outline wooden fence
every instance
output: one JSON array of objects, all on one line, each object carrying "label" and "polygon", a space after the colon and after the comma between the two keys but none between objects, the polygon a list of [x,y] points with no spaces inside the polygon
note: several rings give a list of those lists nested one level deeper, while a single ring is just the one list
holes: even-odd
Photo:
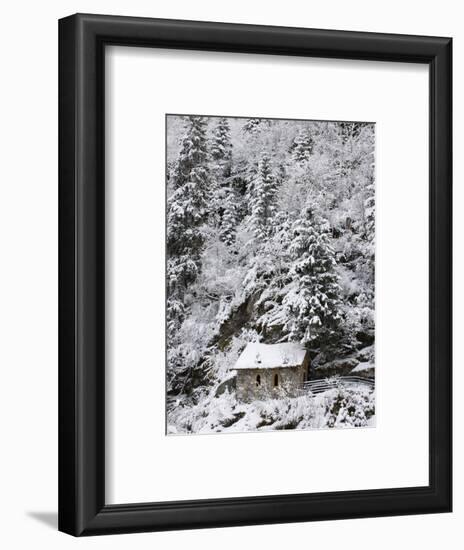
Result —
[{"label": "wooden fence", "polygon": [[317,394],[332,389],[342,387],[351,388],[362,385],[371,389],[375,388],[375,379],[356,376],[340,376],[338,377],[334,377],[323,379],[310,380],[303,383],[300,389],[302,394],[307,393]]}]

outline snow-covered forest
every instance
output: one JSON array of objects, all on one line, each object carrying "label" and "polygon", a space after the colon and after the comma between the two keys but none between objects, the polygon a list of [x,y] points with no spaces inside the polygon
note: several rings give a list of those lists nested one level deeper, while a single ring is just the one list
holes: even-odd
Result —
[{"label": "snow-covered forest", "polygon": [[200,433],[279,429],[300,429],[372,425],[375,414],[375,399],[373,387],[336,384],[330,390],[314,395],[302,386],[297,396],[283,396],[246,403],[236,398],[234,366],[248,342],[271,344],[295,341],[308,350],[311,361],[309,379],[336,379],[350,375],[374,378],[374,312],[375,190],[374,174],[375,128],[373,123],[312,121],[167,115],[167,262],[166,266],[167,390],[167,433]]}]

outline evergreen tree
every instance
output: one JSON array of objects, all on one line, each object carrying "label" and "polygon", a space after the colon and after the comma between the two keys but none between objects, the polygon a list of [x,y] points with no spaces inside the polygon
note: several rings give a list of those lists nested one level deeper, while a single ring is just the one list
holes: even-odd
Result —
[{"label": "evergreen tree", "polygon": [[262,120],[258,118],[252,118],[247,120],[243,127],[243,132],[251,134],[256,133],[259,129],[260,125],[262,122]]},{"label": "evergreen tree", "polygon": [[272,238],[265,241],[256,260],[258,267],[256,271],[254,292],[262,292],[256,304],[259,314],[256,324],[267,340],[277,341],[288,336],[283,329],[288,319],[287,311],[282,304],[292,282],[292,278],[289,273],[290,260],[289,255],[289,247],[292,241],[291,234],[292,225],[287,212],[277,212],[272,222]]},{"label": "evergreen tree", "polygon": [[293,283],[283,302],[288,318],[285,328],[289,335],[289,340],[307,343],[316,340],[323,346],[330,344],[333,339],[337,337],[337,330],[341,321],[341,309],[340,288],[335,270],[336,261],[334,251],[330,242],[329,226],[326,221],[317,217],[312,208],[307,208],[305,217],[295,221],[292,225],[292,241],[289,247],[291,263],[289,274],[293,279]]},{"label": "evergreen tree", "polygon": [[292,157],[294,162],[301,163],[307,161],[310,157],[312,153],[314,145],[314,142],[308,130],[301,130],[295,139],[293,144],[292,151]]},{"label": "evergreen tree", "polygon": [[222,117],[218,121],[213,137],[210,143],[212,191],[211,200],[211,225],[220,229],[224,207],[224,199],[228,192],[230,184],[227,180],[230,176],[231,172],[232,156],[232,146],[230,138],[230,130],[227,118]]},{"label": "evergreen tree", "polygon": [[375,187],[374,183],[370,183],[366,188],[366,198],[364,204],[364,213],[365,219],[364,230],[366,239],[371,246],[370,254],[373,258],[375,242],[374,244],[375,236]]},{"label": "evergreen tree", "polygon": [[287,178],[287,172],[285,164],[282,161],[278,166],[277,174],[276,179],[278,187],[282,186],[285,182]]},{"label": "evergreen tree", "polygon": [[219,236],[222,241],[230,247],[235,241],[236,228],[238,221],[238,200],[234,183],[235,179],[232,174],[231,170],[232,160],[232,148],[229,123],[227,118],[221,117],[218,121],[211,144],[211,156],[213,161],[212,174],[214,181],[212,204],[212,209],[214,213],[213,225],[219,229]]},{"label": "evergreen tree", "polygon": [[220,240],[230,247],[235,241],[238,219],[238,211],[237,198],[233,188],[229,188],[228,192],[224,198],[221,224],[220,231]]},{"label": "evergreen tree", "polygon": [[230,136],[230,127],[227,118],[221,117],[218,121],[212,141],[211,150],[211,156],[217,163],[224,164],[231,161],[232,153],[232,146]]},{"label": "evergreen tree", "polygon": [[366,186],[364,206],[364,224],[363,231],[360,237],[360,258],[357,265],[354,270],[361,272],[359,275],[360,280],[365,281],[366,284],[363,290],[368,302],[372,305],[373,311],[375,283],[375,191],[375,186],[373,182],[373,177],[370,184]]},{"label": "evergreen tree", "polygon": [[265,152],[263,152],[258,166],[257,174],[251,185],[250,194],[250,207],[251,211],[250,222],[250,227],[256,239],[264,240],[267,235],[276,211],[276,197],[278,188],[277,183],[272,171],[270,156]]},{"label": "evergreen tree", "polygon": [[338,128],[342,136],[343,141],[346,142],[351,139],[358,137],[363,127],[363,123],[351,122],[338,122]]},{"label": "evergreen tree", "polygon": [[206,136],[206,126],[203,117],[188,117],[186,132],[175,168],[172,176],[173,194],[168,198],[167,211],[167,306],[168,330],[172,333],[182,322],[185,314],[184,295],[187,288],[197,279],[201,266],[201,255],[205,239],[203,229],[208,213],[208,197],[209,175],[207,163]]}]

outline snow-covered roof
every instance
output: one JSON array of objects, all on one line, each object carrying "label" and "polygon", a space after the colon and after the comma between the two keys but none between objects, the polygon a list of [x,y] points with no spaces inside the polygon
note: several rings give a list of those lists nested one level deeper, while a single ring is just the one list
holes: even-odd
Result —
[{"label": "snow-covered roof", "polygon": [[302,365],[306,352],[305,348],[302,345],[294,343],[266,344],[258,343],[249,343],[244,350],[235,364],[234,369],[263,369],[281,367],[292,367]]}]

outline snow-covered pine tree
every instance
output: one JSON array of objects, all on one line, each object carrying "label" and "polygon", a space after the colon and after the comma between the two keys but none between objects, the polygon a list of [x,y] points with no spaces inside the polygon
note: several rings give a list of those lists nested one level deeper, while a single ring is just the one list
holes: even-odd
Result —
[{"label": "snow-covered pine tree", "polygon": [[233,188],[229,188],[227,193],[224,198],[221,224],[220,231],[220,240],[229,246],[232,246],[235,241],[238,219],[238,211],[237,198]]},{"label": "snow-covered pine tree", "polygon": [[215,127],[213,138],[211,142],[211,158],[218,163],[223,164],[227,162],[230,162],[232,154],[232,147],[230,135],[230,129],[228,119],[222,116],[218,121],[216,128]]},{"label": "snow-covered pine tree", "polygon": [[294,141],[292,149],[292,157],[293,161],[298,163],[302,163],[308,160],[313,152],[314,142],[312,137],[308,130],[304,129],[299,132]]},{"label": "snow-covered pine tree", "polygon": [[228,118],[222,117],[218,121],[211,143],[212,168],[211,173],[214,181],[212,203],[213,219],[214,217],[213,225],[219,229],[219,236],[222,241],[230,247],[235,241],[236,228],[238,221],[238,198],[234,183],[235,178],[232,173],[232,146]]},{"label": "snow-covered pine tree", "polygon": [[363,124],[356,122],[341,122],[337,124],[342,137],[343,141],[346,142],[351,139],[356,137],[360,134]]},{"label": "snow-covered pine tree", "polygon": [[282,302],[287,314],[287,320],[285,328],[289,335],[289,340],[300,342],[304,344],[316,340],[323,346],[330,344],[331,340],[336,339],[336,333],[342,319],[340,292],[337,273],[334,268],[336,264],[335,254],[330,241],[330,228],[326,220],[319,218],[315,212],[314,208],[310,207],[305,210],[303,217],[293,222],[291,231],[292,235],[292,241],[289,247],[291,262],[290,273],[293,283]]},{"label": "snow-covered pine tree", "polygon": [[264,240],[268,234],[268,231],[271,226],[272,219],[276,211],[276,198],[278,187],[275,176],[273,175],[270,156],[267,152],[263,152],[260,159],[256,176],[252,183],[250,191],[250,208],[251,212],[249,224],[255,238],[259,240]]},{"label": "snow-covered pine tree", "polygon": [[277,183],[279,187],[284,184],[287,178],[287,170],[285,164],[281,161],[278,166],[277,173],[276,177]]},{"label": "snow-covered pine tree", "polygon": [[250,133],[252,134],[258,131],[262,120],[258,118],[251,118],[246,121],[242,129],[245,133]]},{"label": "snow-covered pine tree", "polygon": [[184,187],[190,183],[195,194],[199,194],[204,195],[207,188],[208,179],[207,160],[206,122],[203,117],[199,116],[187,116],[185,134],[182,140],[182,145],[173,174],[173,185],[176,190]]},{"label": "snow-covered pine tree", "polygon": [[287,312],[282,303],[292,283],[292,278],[289,273],[290,258],[289,253],[289,247],[292,241],[291,229],[292,225],[287,212],[278,211],[272,222],[272,238],[266,240],[252,266],[255,271],[255,276],[253,292],[261,294],[255,305],[259,315],[255,324],[260,330],[261,335],[267,340],[272,342],[288,338],[283,328],[287,321]]},{"label": "snow-covered pine tree", "polygon": [[[249,171],[249,165],[247,161],[233,157],[231,165],[231,174],[227,181],[227,188],[231,191],[230,195],[233,199],[233,208],[235,220],[235,224],[238,225],[247,215],[249,211],[248,206],[248,192],[249,182],[251,178]],[[229,209],[227,202],[224,207],[226,210]]]},{"label": "snow-covered pine tree", "polygon": [[364,213],[364,222],[359,240],[359,244],[361,256],[359,259],[355,268],[359,275],[359,281],[365,283],[362,288],[364,294],[368,303],[372,308],[372,316],[374,307],[375,274],[375,185],[372,176],[370,177],[365,188]]},{"label": "snow-covered pine tree", "polygon": [[205,239],[203,228],[208,215],[209,170],[208,172],[206,141],[206,123],[202,117],[189,116],[187,121],[186,132],[175,168],[172,174],[171,182],[174,190],[167,203],[167,306],[168,328],[170,334],[178,328],[182,322],[185,314],[183,297],[187,288],[196,280],[201,267],[201,255]]},{"label": "snow-covered pine tree", "polygon": [[366,186],[366,198],[364,204],[364,211],[365,219],[364,228],[366,239],[373,249],[369,251],[372,257],[374,253],[375,227],[375,186],[373,182]]}]

